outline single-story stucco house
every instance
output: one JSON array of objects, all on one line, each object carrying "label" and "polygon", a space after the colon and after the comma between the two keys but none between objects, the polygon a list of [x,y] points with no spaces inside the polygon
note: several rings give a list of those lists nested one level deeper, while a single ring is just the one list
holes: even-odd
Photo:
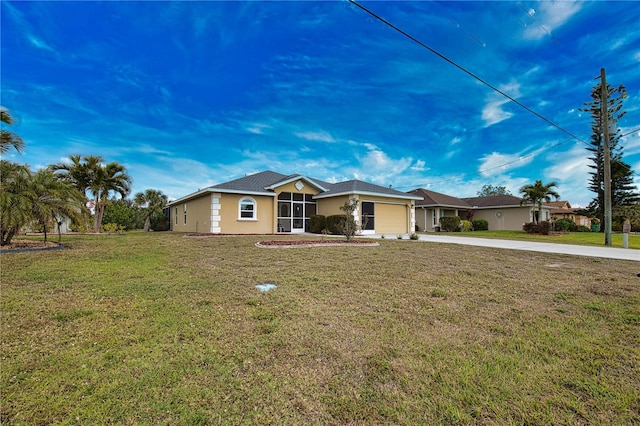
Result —
[{"label": "single-story stucco house", "polygon": [[[527,222],[532,222],[538,214],[537,207],[530,204],[521,204],[521,198],[510,195],[504,195],[464,198],[459,198],[421,188],[408,192],[412,194],[423,198],[415,203],[416,215],[416,224],[421,231],[431,231],[439,228],[439,218],[445,216],[458,216],[462,219],[466,219],[470,215],[475,219],[484,219],[488,221],[490,230],[522,230],[523,224]],[[543,203],[541,215],[541,220],[551,220],[551,207]]]},{"label": "single-story stucco house", "polygon": [[432,231],[440,228],[439,218],[446,216],[458,216],[462,219],[466,219],[466,212],[472,209],[470,205],[459,198],[452,196],[421,188],[408,192],[423,199],[417,201],[415,206],[416,212],[416,224],[419,231]]},{"label": "single-story stucco house", "polygon": [[569,202],[565,200],[558,201],[546,203],[551,209],[550,211],[552,220],[565,219],[567,218],[571,220],[577,225],[589,227],[591,226],[591,219],[585,216],[577,214],[577,209],[572,208]]},{"label": "single-story stucco house", "polygon": [[353,198],[359,202],[353,218],[359,223],[363,223],[363,216],[367,216],[366,225],[363,234],[384,233],[411,233],[415,227],[415,202],[423,198],[419,196],[358,180],[330,183],[298,174],[286,175],[271,171],[264,171],[199,190],[169,203],[171,228],[175,232],[235,234],[301,233],[307,231],[309,218],[314,215],[330,216],[345,213],[339,208]]}]

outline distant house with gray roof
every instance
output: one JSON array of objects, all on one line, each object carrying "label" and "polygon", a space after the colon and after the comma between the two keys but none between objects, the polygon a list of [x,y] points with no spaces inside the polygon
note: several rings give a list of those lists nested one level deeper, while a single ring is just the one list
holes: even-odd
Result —
[{"label": "distant house with gray roof", "polygon": [[299,233],[307,231],[310,216],[344,214],[339,208],[352,199],[358,200],[358,207],[354,215],[356,222],[366,224],[361,233],[411,233],[415,228],[415,202],[423,199],[419,196],[358,180],[331,183],[298,174],[286,175],[271,171],[265,171],[208,187],[185,196],[169,203],[172,230],[177,232],[239,234]]},{"label": "distant house with gray roof", "polygon": [[[462,219],[472,218],[477,219],[484,219],[488,221],[490,230],[521,230],[524,223],[534,221],[538,214],[536,207],[531,204],[521,204],[521,198],[511,195],[502,195],[478,197],[460,198],[421,188],[408,192],[423,199],[416,201],[416,224],[421,231],[431,231],[439,229],[439,219],[444,216],[458,216]],[[551,206],[543,203],[541,215],[541,220],[551,220]]]}]

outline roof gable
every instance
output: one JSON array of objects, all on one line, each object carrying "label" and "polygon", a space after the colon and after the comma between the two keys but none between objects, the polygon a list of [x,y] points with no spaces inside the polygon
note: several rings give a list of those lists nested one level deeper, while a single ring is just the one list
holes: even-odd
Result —
[{"label": "roof gable", "polygon": [[297,174],[287,176],[283,179],[273,183],[271,185],[264,187],[267,189],[272,190],[276,188],[298,180],[301,180],[307,182],[321,191],[327,191],[327,187],[323,186],[318,182],[321,182],[310,178]]},{"label": "roof gable", "polygon": [[267,190],[267,188],[277,182],[284,180],[288,176],[272,171],[264,171],[209,187],[210,189],[219,190],[227,190],[237,192],[243,192],[258,193],[262,192],[267,193],[272,191]]},{"label": "roof gable", "polygon": [[565,200],[560,200],[562,201],[556,201],[544,203],[547,205],[556,209],[570,209],[572,208],[569,202]]},{"label": "roof gable", "polygon": [[316,195],[314,198],[325,198],[342,195],[350,194],[384,196],[396,198],[411,199],[420,200],[422,197],[374,184],[358,180],[348,180],[350,181],[341,182],[333,184],[329,184],[328,190]]}]

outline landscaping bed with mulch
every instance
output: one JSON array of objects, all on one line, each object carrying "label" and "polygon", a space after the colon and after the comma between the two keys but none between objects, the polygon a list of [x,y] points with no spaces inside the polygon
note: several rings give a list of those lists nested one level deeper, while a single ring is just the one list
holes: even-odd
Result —
[{"label": "landscaping bed with mulch", "polygon": [[38,250],[49,250],[60,249],[65,248],[57,243],[49,241],[46,242],[42,241],[27,240],[13,239],[11,244],[5,245],[0,247],[0,252],[16,252]]},{"label": "landscaping bed with mulch", "polygon": [[[354,246],[363,247],[378,246],[379,243],[369,240],[353,240],[340,239],[312,240],[292,239],[262,241],[255,243],[255,246],[266,248],[306,247],[323,246]],[[235,234],[223,234],[201,233],[189,233],[183,237],[190,238],[226,237],[239,237]],[[243,234],[243,236],[252,235],[263,235],[261,234]]]},{"label": "landscaping bed with mulch", "polygon": [[183,236],[186,238],[196,238],[217,237],[221,237],[225,236],[229,237],[231,236],[235,237],[239,236],[260,235],[265,235],[263,234],[234,234],[214,233],[190,233]]}]

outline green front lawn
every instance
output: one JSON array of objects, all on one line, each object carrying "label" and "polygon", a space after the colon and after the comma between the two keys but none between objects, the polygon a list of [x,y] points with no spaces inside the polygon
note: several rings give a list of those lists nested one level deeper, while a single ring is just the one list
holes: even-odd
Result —
[{"label": "green front lawn", "polygon": [[[1,424],[253,424],[404,425],[427,424],[640,424],[640,292],[639,263],[632,262],[390,239],[380,240],[378,247],[256,248],[254,242],[276,238],[259,236],[192,238],[170,233],[133,233],[122,236],[63,237],[67,250],[0,255],[2,272],[0,356]],[[273,282],[277,288],[263,294],[254,286]]]},{"label": "green front lawn", "polygon": [[[542,235],[528,234],[522,231],[490,231],[462,232],[450,234],[457,236],[465,236],[485,238],[506,239],[529,241],[544,242],[581,245],[604,246],[604,234],[599,232],[584,232],[562,233],[556,233],[546,236]],[[640,249],[640,235],[634,233],[629,235],[629,239],[628,248]],[[612,233],[612,247],[623,247],[623,235],[620,233]]]}]

